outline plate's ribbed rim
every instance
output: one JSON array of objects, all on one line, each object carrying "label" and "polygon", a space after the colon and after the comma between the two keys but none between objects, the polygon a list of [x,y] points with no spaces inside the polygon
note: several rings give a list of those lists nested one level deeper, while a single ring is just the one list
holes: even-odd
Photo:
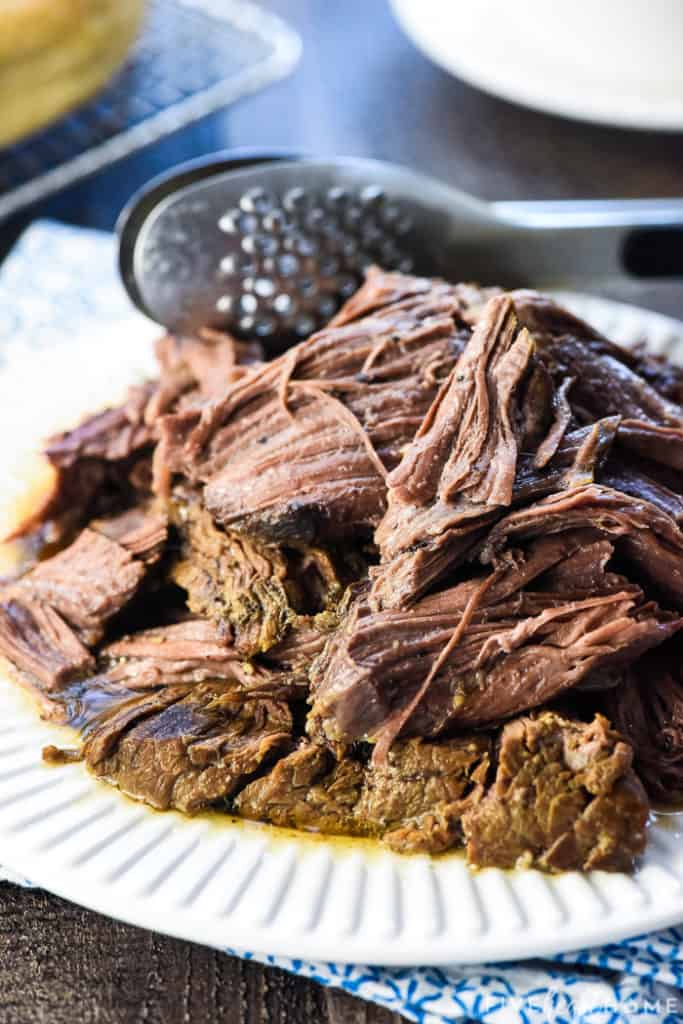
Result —
[{"label": "plate's ribbed rim", "polygon": [[[12,682],[6,665],[0,663],[0,863],[59,895],[124,921],[213,946],[317,960],[394,965],[471,963],[548,955],[617,940],[683,920],[683,820],[679,814],[660,819],[651,827],[648,851],[634,876],[596,872],[586,875],[573,872],[552,879],[537,872],[469,871],[461,858],[400,857],[369,843],[302,838],[275,830],[211,817],[188,819],[178,814],[154,812],[91,778],[80,764],[56,768],[42,764],[39,753],[46,742],[69,742],[64,730],[41,721],[30,699]],[[627,343],[647,336],[654,350],[683,353],[683,325],[669,318],[599,299],[570,295],[563,300],[611,336]]]}]

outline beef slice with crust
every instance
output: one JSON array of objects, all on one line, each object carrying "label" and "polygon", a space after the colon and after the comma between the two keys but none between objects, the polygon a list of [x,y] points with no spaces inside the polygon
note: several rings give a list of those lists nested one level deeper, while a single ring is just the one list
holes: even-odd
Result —
[{"label": "beef slice with crust", "polygon": [[632,769],[632,749],[601,715],[589,723],[568,721],[549,711],[534,718],[520,718],[505,725],[500,737],[495,778],[483,799],[466,810],[462,820],[468,862],[479,867],[537,867],[550,872],[575,869],[630,870],[635,860],[645,849],[649,803],[641,783]]},{"label": "beef slice with crust", "polygon": [[241,816],[270,822],[280,826],[345,835],[380,837],[396,851],[437,853],[461,844],[460,818],[466,805],[481,795],[489,766],[490,740],[482,735],[434,743],[412,740],[395,744],[384,766],[368,766],[348,757],[336,762],[329,749],[314,743],[305,745],[278,761],[269,772],[246,787],[235,800],[235,807]]},{"label": "beef slice with crust", "polygon": [[87,766],[96,775],[116,785],[122,792],[162,810],[173,808],[188,813],[228,800],[257,772],[291,747],[292,719],[286,703],[259,699],[245,699],[243,694],[206,681],[190,687],[172,687],[126,699],[91,722],[83,747],[83,755]]}]

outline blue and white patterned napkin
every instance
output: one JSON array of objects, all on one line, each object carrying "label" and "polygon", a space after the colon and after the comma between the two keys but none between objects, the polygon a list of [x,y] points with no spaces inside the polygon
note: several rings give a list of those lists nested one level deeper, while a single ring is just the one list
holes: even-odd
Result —
[{"label": "blue and white patterned napkin", "polygon": [[[679,1024],[683,1019],[683,926],[599,948],[559,956],[549,960],[475,966],[392,968],[340,965],[242,953],[236,954],[278,967],[375,1002],[422,1024],[443,1024],[471,1020],[495,1024],[626,1024],[637,1020],[651,1024]],[[76,334],[83,335],[84,323],[89,322],[99,331],[103,322],[115,325],[117,336],[143,340],[150,335],[150,323],[131,309],[114,269],[114,243],[112,237],[44,222],[30,227],[0,271],[0,361],[40,348],[48,360],[57,345],[67,345]],[[31,884],[1,868],[0,878],[20,884]]]}]

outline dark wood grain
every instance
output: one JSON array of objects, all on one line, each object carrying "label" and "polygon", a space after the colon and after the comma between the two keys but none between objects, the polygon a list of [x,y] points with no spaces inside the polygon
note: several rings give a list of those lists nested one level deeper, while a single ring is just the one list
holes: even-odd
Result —
[{"label": "dark wood grain", "polygon": [[[396,160],[429,172],[473,193],[489,199],[683,195],[683,136],[590,126],[522,109],[476,91],[432,66],[400,33],[384,0],[271,0],[264,4],[288,18],[303,34],[305,49],[303,62],[290,79],[98,176],[32,212],[110,228],[124,200],[149,176],[178,161],[217,148],[235,146],[284,147],[320,153],[352,153]],[[280,972],[106,919],[45,893],[1,885],[0,890],[0,1023],[5,1024],[191,1024],[215,1021],[224,1024],[398,1024],[396,1016]],[[642,301],[681,315],[683,304],[680,292],[671,296],[647,295]],[[4,231],[8,241],[17,225]]]},{"label": "dark wood grain", "polygon": [[207,949],[113,921],[38,890],[23,890],[3,882],[0,886],[0,1021],[4,1024],[201,1024],[214,1021],[224,1024],[301,1024],[318,1021],[333,1024],[398,1024],[399,1017],[341,993],[326,992],[314,983],[297,979],[283,971],[263,968]]}]

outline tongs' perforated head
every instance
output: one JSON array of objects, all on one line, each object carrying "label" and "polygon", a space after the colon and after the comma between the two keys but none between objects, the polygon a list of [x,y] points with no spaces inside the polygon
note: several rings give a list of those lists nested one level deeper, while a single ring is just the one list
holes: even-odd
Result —
[{"label": "tongs' perforated head", "polygon": [[221,216],[217,225],[225,237],[225,254],[219,260],[218,277],[222,290],[215,303],[216,312],[231,329],[262,338],[293,334],[303,338],[332,317],[341,302],[357,288],[365,267],[376,262],[388,269],[412,270],[413,262],[402,244],[412,225],[399,206],[388,201],[380,187],[370,185],[356,191],[335,186],[320,192],[295,186],[280,195],[257,186],[248,189]]},{"label": "tongs' perforated head", "polygon": [[123,215],[120,231],[122,276],[132,298],[152,318],[174,330],[188,331],[204,325],[221,326],[242,335],[257,336],[275,348],[307,335],[327,321],[358,286],[368,264],[377,263],[387,269],[428,270],[416,244],[415,213],[418,209],[423,234],[426,222],[423,208],[412,201],[422,179],[403,169],[369,160],[346,159],[332,161],[284,160],[225,170],[225,163],[182,170],[138,196]]}]

